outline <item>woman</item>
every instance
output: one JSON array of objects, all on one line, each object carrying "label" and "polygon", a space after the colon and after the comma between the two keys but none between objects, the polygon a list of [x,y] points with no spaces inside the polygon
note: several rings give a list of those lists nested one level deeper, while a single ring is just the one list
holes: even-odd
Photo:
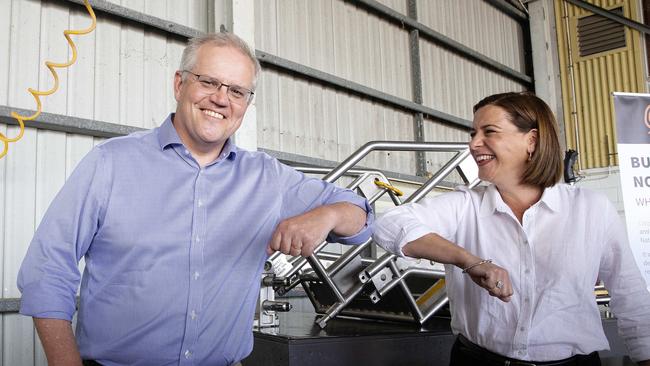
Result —
[{"label": "woman", "polygon": [[604,196],[581,188],[558,183],[562,171],[561,148],[558,140],[557,125],[551,111],[542,100],[529,93],[504,93],[485,98],[475,106],[470,150],[479,168],[479,178],[491,184],[470,190],[466,187],[413,204],[402,205],[386,213],[376,224],[374,239],[384,248],[399,255],[428,259],[446,264],[447,289],[452,313],[451,329],[458,336],[451,353],[451,365],[517,365],[516,361],[540,364],[567,365],[601,365],[596,351],[609,348],[603,329],[593,290],[598,279],[603,280],[612,297],[610,305],[618,320],[619,331],[626,342],[632,359],[644,366],[650,365],[650,295],[631,254],[624,229],[615,209]]}]

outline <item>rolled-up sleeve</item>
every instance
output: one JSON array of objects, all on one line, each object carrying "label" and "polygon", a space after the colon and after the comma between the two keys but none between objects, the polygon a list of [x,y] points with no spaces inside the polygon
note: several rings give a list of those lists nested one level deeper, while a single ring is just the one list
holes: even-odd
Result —
[{"label": "rolled-up sleeve", "polygon": [[469,194],[464,191],[455,191],[429,198],[417,203],[407,203],[389,210],[377,219],[373,235],[375,242],[387,251],[403,257],[402,249],[405,245],[430,233],[438,234],[448,240],[452,240],[457,228],[460,214],[469,201]]},{"label": "rolled-up sleeve", "polygon": [[371,237],[374,218],[374,214],[372,209],[367,200],[349,189],[344,189],[330,183],[314,178],[309,177],[274,160],[277,171],[280,178],[280,185],[287,188],[283,195],[282,217],[287,218],[301,214],[319,206],[343,202],[349,203],[358,206],[366,212],[366,220],[365,224],[356,234],[346,237],[341,237],[336,235],[331,231],[327,238],[327,242],[335,242],[356,245],[365,243]]},{"label": "rolled-up sleeve", "polygon": [[650,292],[646,289],[646,284],[636,264],[631,250],[629,246],[625,229],[615,209],[610,203],[606,201],[609,226],[607,232],[607,238],[604,254],[601,260],[599,276],[604,282],[611,296],[610,306],[617,319],[619,333],[624,340],[628,348],[630,356],[634,361],[650,360]]},{"label": "rolled-up sleeve", "polygon": [[344,195],[349,197],[328,203],[329,204],[339,202],[345,202],[353,204],[363,209],[366,213],[366,221],[364,226],[354,235],[345,237],[337,236],[334,232],[330,232],[327,238],[327,241],[332,242],[336,242],[344,244],[355,245],[362,244],[369,240],[372,234],[372,229],[374,221],[374,214],[372,208],[366,200],[348,189],[344,191],[348,194]]},{"label": "rolled-up sleeve", "polygon": [[80,282],[78,263],[86,252],[101,222],[102,209],[108,188],[107,182],[108,166],[100,148],[96,147],[82,160],[54,199],[44,216],[33,238],[19,271],[17,285],[22,294],[20,309],[21,314],[35,317],[71,320],[76,310],[75,296]]}]

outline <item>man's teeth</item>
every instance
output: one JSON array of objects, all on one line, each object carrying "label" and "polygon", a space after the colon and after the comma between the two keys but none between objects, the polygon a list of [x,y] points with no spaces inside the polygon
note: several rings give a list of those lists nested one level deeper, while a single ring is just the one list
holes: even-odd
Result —
[{"label": "man's teeth", "polygon": [[475,160],[478,162],[486,160],[491,160],[495,158],[495,156],[494,155],[490,155],[482,154],[484,155],[480,155],[476,156]]},{"label": "man's teeth", "polygon": [[224,117],[222,114],[209,110],[203,110],[203,113],[209,116],[220,119],[224,119]]}]

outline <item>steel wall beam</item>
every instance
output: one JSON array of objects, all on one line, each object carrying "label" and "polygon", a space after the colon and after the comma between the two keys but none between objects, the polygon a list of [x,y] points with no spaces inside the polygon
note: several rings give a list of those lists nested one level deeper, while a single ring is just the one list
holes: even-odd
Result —
[{"label": "steel wall beam", "polygon": [[[422,77],[420,59],[419,32],[416,28],[409,31],[409,56],[411,64],[411,80],[413,101],[418,104],[423,104],[422,87]],[[413,120],[414,142],[425,142],[424,131],[424,117],[423,113],[413,113]],[[426,154],[422,151],[415,151],[416,165],[416,175],[424,177],[427,173],[426,160]],[[416,0],[407,0],[408,16],[417,22],[417,5]]]},{"label": "steel wall beam", "polygon": [[[107,138],[121,136],[131,133],[146,130],[139,127],[121,125],[100,121],[49,113],[41,113],[37,119],[26,123],[26,128],[32,128],[76,134],[80,135]],[[274,157],[290,165],[308,165],[316,167],[332,168],[338,166],[338,162],[332,161],[267,149],[260,148],[257,150],[265,152]],[[35,112],[31,110],[21,109],[0,105],[0,123],[4,123],[10,125],[18,125],[17,121],[11,116],[11,112],[14,111],[22,115],[28,116]],[[425,182],[424,178],[395,172],[386,172],[386,175],[391,178],[421,183]]]},{"label": "steel wall beam", "polygon": [[0,300],[0,313],[14,313],[19,311],[20,305],[20,298],[3,298],[1,299]]},{"label": "steel wall beam", "polygon": [[[93,120],[43,112],[34,120],[26,122],[26,127],[77,134],[88,136],[103,137],[112,137],[121,136],[144,129],[141,128]],[[10,125],[17,125],[17,122],[11,115],[12,110],[23,116],[31,116],[35,111],[0,105],[0,122]]]},{"label": "steel wall beam", "polygon": [[[381,92],[353,82],[279,57],[256,49],[256,55],[260,62],[272,66],[282,72],[301,75],[318,81],[323,84],[343,89],[358,95],[369,97],[375,100],[417,113],[422,113],[442,122],[453,124],[466,128],[472,126],[467,120],[430,108]],[[532,78],[497,62],[459,43],[454,41],[427,27],[375,1],[365,0],[357,0],[350,3],[372,9],[375,14],[403,25],[409,25],[412,29],[417,30],[420,36],[424,35],[440,42],[450,49],[479,63],[499,71],[503,74],[511,77],[529,87],[532,85]],[[102,0],[90,0],[91,5],[98,11],[112,16],[141,24],[185,39],[203,34],[204,32],[142,13]],[[83,4],[83,0],[63,0],[77,4]]]},{"label": "steel wall beam", "polygon": [[418,30],[420,36],[444,47],[464,57],[514,80],[528,87],[533,86],[533,81],[532,77],[513,69],[490,58],[426,26],[384,5],[374,0],[343,0],[359,7],[365,8],[373,13],[398,25],[405,28]]},{"label": "steel wall beam", "polygon": [[644,24],[637,22],[608,10],[581,0],[563,0],[569,3],[587,10],[595,14],[602,16],[619,23],[631,28],[635,29],[645,34],[650,34],[650,27]]},{"label": "steel wall beam", "polygon": [[[103,0],[88,0],[95,12],[107,14],[121,19],[131,21],[148,27],[157,29],[170,34],[183,38],[191,38],[204,34],[202,31],[173,22],[153,16],[137,11]],[[64,0],[75,4],[84,5],[84,0]]]},{"label": "steel wall beam", "polygon": [[282,70],[292,70],[292,75],[297,74],[320,83],[326,86],[335,88],[366,97],[403,110],[422,113],[440,121],[445,122],[465,128],[471,128],[472,125],[470,121],[418,104],[414,102],[391,95],[352,81],[288,60],[279,57],[262,51],[256,50],[256,55],[261,63]]},{"label": "steel wall beam", "polygon": [[[529,84],[533,81],[529,76],[512,69],[457,42],[394,10],[374,0],[344,0],[356,6],[360,6],[370,10],[383,18],[397,23],[402,26],[407,26],[412,29],[416,29],[423,35],[468,58],[502,73],[524,84]],[[118,18],[130,21],[163,31],[184,38],[191,38],[205,33],[199,30],[133,10],[104,0],[88,0],[96,12],[108,14]],[[73,3],[83,5],[83,0],[62,0]]]},{"label": "steel wall beam", "polygon": [[529,19],[528,14],[522,11],[508,2],[504,0],[484,0],[484,1],[520,23],[521,25],[528,23]]},{"label": "steel wall beam", "polygon": [[[340,162],[310,157],[263,148],[258,148],[258,151],[264,152],[289,165],[306,165],[312,167],[334,168],[338,166]],[[421,176],[417,176],[395,172],[382,170],[382,171],[388,178],[411,183],[414,184],[423,184],[428,179]],[[358,169],[369,169],[359,165]]]},{"label": "steel wall beam", "polygon": [[[5,313],[15,313],[19,312],[20,308],[21,298],[4,298],[0,299],[0,314]],[[77,295],[76,300],[76,308],[78,308],[79,304],[79,298]]]}]

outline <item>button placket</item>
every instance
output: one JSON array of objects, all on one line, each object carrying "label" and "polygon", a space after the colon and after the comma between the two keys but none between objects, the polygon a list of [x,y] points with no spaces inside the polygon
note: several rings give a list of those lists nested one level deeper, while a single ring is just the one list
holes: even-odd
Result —
[{"label": "button placket", "polygon": [[203,237],[206,231],[205,208],[202,202],[202,187],[208,186],[205,182],[206,176],[201,168],[197,173],[195,181],[194,192],[194,197],[195,201],[192,220],[191,238],[189,254],[189,273],[190,281],[188,291],[188,309],[192,309],[186,315],[185,335],[182,342],[182,346],[185,350],[183,354],[185,359],[189,360],[193,357],[192,350],[198,339],[199,330],[197,318],[200,312],[202,301],[202,289],[199,280],[202,269]]},{"label": "button placket", "polygon": [[522,227],[520,233],[519,248],[521,269],[519,273],[520,278],[519,282],[521,303],[520,304],[520,316],[518,320],[514,338],[518,356],[521,357],[527,354],[527,348],[529,327],[531,323],[532,315],[532,304],[530,300],[533,296],[532,291],[534,287],[534,279],[531,272],[533,249],[526,233],[527,221],[524,219],[524,227]]}]

